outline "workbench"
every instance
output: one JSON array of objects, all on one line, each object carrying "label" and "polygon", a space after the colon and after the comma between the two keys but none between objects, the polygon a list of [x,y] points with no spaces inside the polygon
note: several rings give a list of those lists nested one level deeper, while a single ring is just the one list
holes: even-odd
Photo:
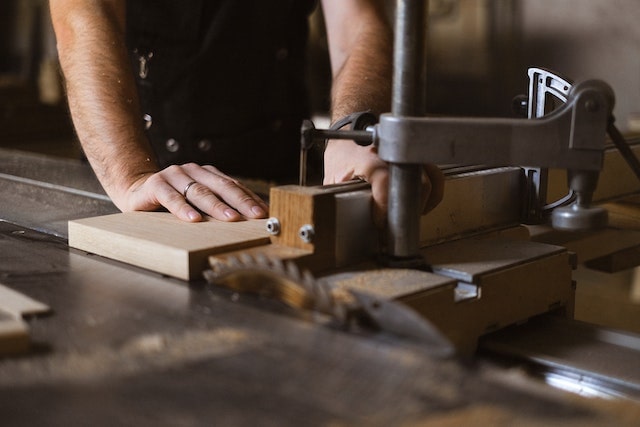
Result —
[{"label": "workbench", "polygon": [[117,212],[100,187],[87,164],[79,160],[60,159],[0,149],[0,283],[48,305],[53,310],[49,316],[28,319],[32,343],[29,353],[0,359],[0,412],[3,425],[386,425],[633,425],[640,415],[637,405],[621,402],[591,401],[555,390],[528,376],[525,370],[504,367],[485,358],[438,360],[418,343],[374,332],[348,333],[316,321],[274,301],[212,287],[201,281],[186,282],[68,248],[66,241],[67,220]]}]

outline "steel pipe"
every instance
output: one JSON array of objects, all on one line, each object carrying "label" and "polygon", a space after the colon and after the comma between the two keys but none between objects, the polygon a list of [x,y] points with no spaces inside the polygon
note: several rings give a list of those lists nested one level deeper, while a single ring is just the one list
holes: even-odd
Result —
[{"label": "steel pipe", "polygon": [[[426,79],[426,39],[428,0],[398,0],[396,6],[393,89],[392,96],[392,116],[420,116],[424,114],[424,106]],[[421,180],[422,166],[418,164],[406,164],[390,163],[388,218],[388,254],[391,259],[420,259],[419,249],[421,192]]]}]

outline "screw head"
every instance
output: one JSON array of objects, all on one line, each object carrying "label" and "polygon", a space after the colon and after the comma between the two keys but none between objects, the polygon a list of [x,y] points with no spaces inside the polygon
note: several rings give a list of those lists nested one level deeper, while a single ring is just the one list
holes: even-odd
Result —
[{"label": "screw head", "polygon": [[281,226],[279,221],[276,217],[272,217],[267,220],[266,227],[267,232],[272,235],[277,235],[279,234],[281,230]]},{"label": "screw head", "polygon": [[314,237],[315,231],[312,225],[308,224],[305,224],[299,229],[298,234],[301,240],[306,243],[310,243],[312,242]]},{"label": "screw head", "polygon": [[171,138],[166,141],[166,148],[168,152],[174,153],[178,151],[180,147],[179,143],[176,139],[172,138]]},{"label": "screw head", "polygon": [[199,150],[203,152],[207,152],[211,150],[212,146],[212,142],[211,141],[207,139],[203,139],[203,140],[198,141],[197,146]]}]

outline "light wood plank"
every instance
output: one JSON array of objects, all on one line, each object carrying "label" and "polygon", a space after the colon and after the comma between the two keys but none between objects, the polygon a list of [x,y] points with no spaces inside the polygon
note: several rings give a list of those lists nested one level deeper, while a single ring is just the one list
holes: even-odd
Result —
[{"label": "light wood plank", "polygon": [[28,351],[30,345],[29,330],[27,324],[20,318],[15,318],[0,311],[0,355],[6,355],[22,353]]},{"label": "light wood plank", "polygon": [[46,305],[14,290],[0,284],[0,309],[17,319],[19,319],[25,316],[32,316],[46,314],[50,312],[50,308]]},{"label": "light wood plank", "polygon": [[27,296],[0,284],[0,355],[22,353],[28,351],[30,345],[29,330],[28,325],[23,321],[22,317],[50,313],[50,308],[46,305],[41,303]]},{"label": "light wood plank", "polygon": [[69,246],[181,279],[190,280],[200,278],[202,272],[207,266],[207,260],[210,255],[269,243],[269,236],[266,230],[266,220],[253,220],[237,222],[224,222],[211,219],[196,223],[187,223],[166,212],[130,212],[69,221]]}]

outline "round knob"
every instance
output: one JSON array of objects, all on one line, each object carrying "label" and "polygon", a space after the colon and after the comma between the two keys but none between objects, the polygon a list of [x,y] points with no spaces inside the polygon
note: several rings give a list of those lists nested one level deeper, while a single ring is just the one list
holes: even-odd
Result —
[{"label": "round knob", "polygon": [[586,207],[573,204],[569,206],[554,209],[552,213],[552,224],[553,228],[566,231],[591,231],[600,229],[606,227],[608,220],[608,213],[605,208],[597,207]]}]

